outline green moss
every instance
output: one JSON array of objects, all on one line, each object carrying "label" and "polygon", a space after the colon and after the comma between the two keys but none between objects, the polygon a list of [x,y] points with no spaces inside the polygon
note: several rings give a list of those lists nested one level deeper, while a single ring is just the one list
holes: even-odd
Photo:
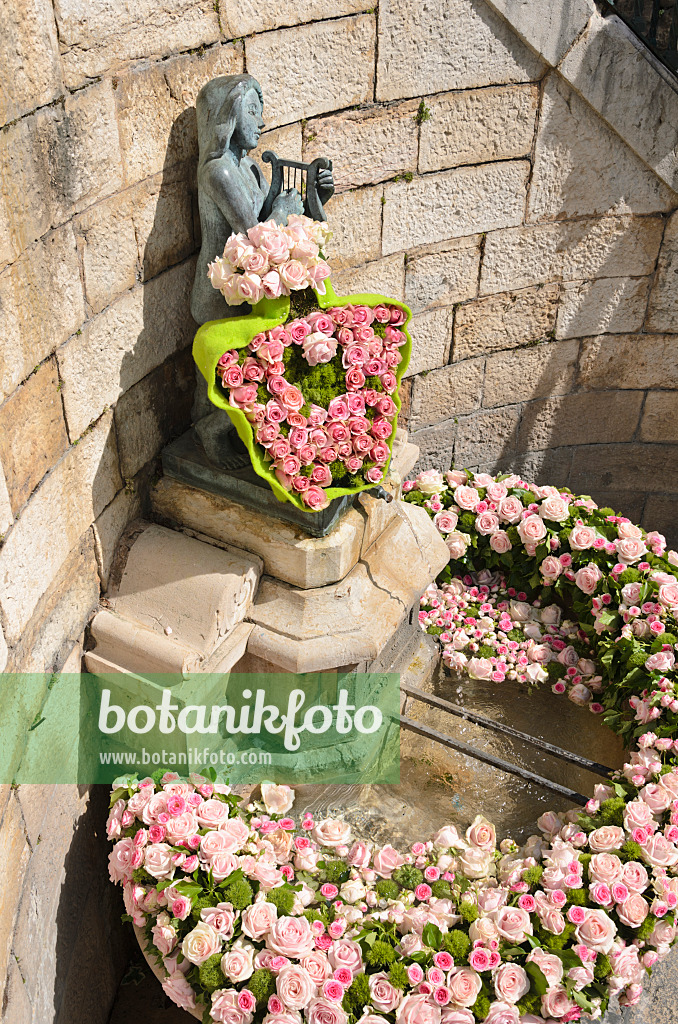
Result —
[{"label": "green moss", "polygon": [[397,899],[400,891],[398,885],[390,879],[380,879],[375,886],[376,891],[379,896],[384,899],[395,900]]},{"label": "green moss", "polygon": [[623,859],[637,861],[641,861],[642,851],[641,846],[637,843],[631,840],[626,841],[619,852]]},{"label": "green moss", "polygon": [[467,900],[462,900],[459,905],[459,912],[463,920],[468,924],[470,924],[478,918],[478,908],[476,904]]},{"label": "green moss", "polygon": [[271,995],[275,993],[276,989],[276,978],[272,971],[266,968],[259,968],[253,973],[248,982],[248,986],[257,1001],[258,1004],[266,1004]]},{"label": "green moss", "polygon": [[544,868],[538,865],[536,865],[525,870],[522,874],[522,880],[532,887],[538,885],[544,872]]},{"label": "green moss", "polygon": [[405,865],[393,871],[392,878],[398,885],[407,890],[413,891],[417,886],[423,882],[424,876],[421,870],[411,865]]},{"label": "green moss", "polygon": [[404,990],[407,986],[409,981],[407,972],[404,966],[400,963],[393,963],[390,968],[389,973],[389,979],[394,988],[401,990]]},{"label": "green moss", "polygon": [[199,977],[200,983],[208,992],[212,992],[224,985],[226,980],[220,966],[222,957],[222,953],[217,953],[212,956],[199,967]]},{"label": "green moss", "polygon": [[343,997],[342,1006],[347,1013],[356,1017],[360,1017],[364,1007],[370,1002],[370,990],[367,976],[364,973],[357,975]]},{"label": "green moss", "polygon": [[326,860],[324,868],[322,870],[323,880],[338,885],[347,880],[350,875],[350,871],[342,860]]},{"label": "green moss", "polygon": [[476,1019],[476,1020],[483,1021],[488,1016],[491,1004],[490,999],[485,992],[481,991],[471,1009]]},{"label": "green moss", "polygon": [[366,957],[367,963],[371,966],[379,968],[388,968],[396,959],[396,954],[394,948],[387,942],[378,940],[367,950]]},{"label": "green moss", "polygon": [[480,658],[490,658],[495,655],[495,649],[491,646],[486,644],[482,644],[479,648],[476,656]]},{"label": "green moss", "polygon": [[521,642],[526,638],[522,630],[514,627],[506,635],[507,639],[518,642]]},{"label": "green moss", "polygon": [[646,941],[651,934],[658,920],[653,914],[649,914],[643,922],[637,932],[637,939],[640,941]]},{"label": "green moss", "polygon": [[311,908],[304,910],[303,915],[311,924],[315,921],[322,921],[326,926],[329,922],[329,917],[326,906],[319,909]]},{"label": "green moss", "polygon": [[611,965],[608,955],[600,953],[597,957],[594,968],[594,976],[596,980],[600,981],[607,977],[611,972]]},{"label": "green moss", "polygon": [[439,879],[431,883],[432,895],[437,898],[450,898],[452,894],[452,889],[450,883],[444,879]]},{"label": "green moss", "polygon": [[196,898],[192,903],[191,914],[193,920],[199,921],[202,909],[209,907],[215,906],[217,901],[214,897],[207,895]]},{"label": "green moss", "polygon": [[231,903],[235,910],[242,910],[253,903],[253,888],[245,878],[232,883],[225,891],[224,897],[224,901]]},{"label": "green moss", "polygon": [[535,992],[530,992],[518,1002],[517,1007],[521,1015],[533,1014],[539,1016],[541,1015],[541,996]]},{"label": "green moss", "polygon": [[288,916],[291,912],[294,905],[295,898],[295,894],[291,889],[283,888],[275,888],[267,892],[266,901],[275,905],[279,916]]},{"label": "green moss", "polygon": [[623,826],[624,813],[626,802],[622,797],[614,797],[604,801],[601,805],[598,813],[601,820],[604,825],[610,825]]},{"label": "green moss", "polygon": [[641,648],[633,651],[628,658],[626,664],[627,668],[643,668],[648,657],[649,657],[649,653],[645,650]]},{"label": "green moss", "polygon": [[639,570],[629,567],[622,572],[618,578],[618,582],[622,587],[630,583],[637,582],[642,579],[642,575]]},{"label": "green moss", "polygon": [[564,677],[566,673],[566,667],[557,661],[552,661],[547,664],[546,669],[550,681],[555,682]]},{"label": "green moss", "polygon": [[586,906],[588,903],[588,891],[583,887],[579,889],[570,889],[567,893],[567,897],[570,904],[580,906]]},{"label": "green moss", "polygon": [[455,960],[455,962],[464,960],[466,957],[471,947],[471,942],[469,937],[465,932],[460,929],[453,929],[444,935],[443,934],[442,949],[449,953]]}]

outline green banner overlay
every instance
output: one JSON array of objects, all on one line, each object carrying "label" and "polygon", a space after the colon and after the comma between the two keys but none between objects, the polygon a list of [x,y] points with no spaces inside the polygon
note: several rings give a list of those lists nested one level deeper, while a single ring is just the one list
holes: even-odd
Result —
[{"label": "green banner overlay", "polygon": [[109,784],[123,774],[146,777],[163,768],[184,775],[211,769],[233,784],[269,781],[279,783],[400,783],[399,694],[400,676],[393,674],[209,674],[140,676],[121,672],[103,676],[88,674],[4,674],[0,674],[0,784]]}]

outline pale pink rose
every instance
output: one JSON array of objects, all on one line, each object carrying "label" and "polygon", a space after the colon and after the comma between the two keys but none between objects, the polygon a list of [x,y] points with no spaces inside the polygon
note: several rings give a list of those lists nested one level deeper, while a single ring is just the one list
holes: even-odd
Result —
[{"label": "pale pink rose", "polygon": [[445,849],[456,847],[460,845],[460,837],[455,825],[445,825],[434,835],[433,840],[434,845],[440,848]]},{"label": "pale pink rose", "polygon": [[654,815],[660,816],[669,806],[672,801],[672,797],[668,790],[659,784],[650,783],[640,790],[639,795],[643,802],[647,803]]},{"label": "pale pink rose", "polygon": [[517,529],[521,540],[524,544],[528,543],[535,544],[544,539],[547,532],[543,521],[540,516],[534,514],[530,514],[519,522]]},{"label": "pale pink rose", "polygon": [[637,604],[639,598],[642,585],[639,581],[626,584],[622,589],[621,594],[623,602],[629,606]]},{"label": "pale pink rose", "polygon": [[622,880],[631,893],[642,893],[649,886],[649,878],[646,870],[643,865],[635,861],[629,861],[624,866]]},{"label": "pale pink rose", "polygon": [[329,338],[325,335],[319,332],[315,332],[306,337],[302,344],[303,355],[310,366],[314,366],[328,362],[333,358],[336,353],[338,343],[336,338]]},{"label": "pale pink rose", "polygon": [[435,527],[442,533],[450,533],[456,530],[456,528],[458,521],[458,516],[453,510],[446,510],[436,514],[433,520]]},{"label": "pale pink rose", "polygon": [[305,1010],[305,1020],[310,1024],[346,1024],[348,1017],[342,1008],[340,1003],[328,1000],[322,997],[317,997],[311,1001]]},{"label": "pale pink rose", "polygon": [[385,878],[390,878],[393,871],[405,863],[405,858],[395,849],[390,845],[386,845],[375,853],[373,860],[373,867],[378,876]]},{"label": "pale pink rose", "polygon": [[197,816],[187,810],[184,813],[170,818],[166,824],[166,831],[167,837],[173,845],[179,845],[191,836],[196,834],[199,828]]},{"label": "pale pink rose", "polygon": [[470,924],[469,935],[472,942],[481,941],[485,946],[494,940],[498,940],[498,932],[494,923],[489,917],[480,917]]},{"label": "pale pink rose", "polygon": [[453,1003],[463,1007],[471,1007],[476,1000],[482,987],[482,980],[479,974],[470,967],[456,967],[448,974],[448,986],[450,990]]},{"label": "pale pink rose", "polygon": [[539,509],[539,514],[542,518],[557,522],[562,522],[568,518],[570,513],[569,504],[561,498],[553,496],[543,501]]},{"label": "pale pink rose", "polygon": [[545,930],[555,935],[561,935],[565,928],[566,922],[564,916],[558,909],[546,907],[539,911],[539,915],[541,923]]},{"label": "pale pink rose", "polygon": [[582,525],[576,525],[570,533],[568,541],[570,547],[574,550],[586,550],[593,546],[596,536],[596,532],[592,528]]},{"label": "pale pink rose", "polygon": [[505,906],[500,908],[491,915],[501,937],[516,945],[522,943],[527,935],[533,935],[533,929],[529,913],[521,908]]},{"label": "pale pink rose", "polygon": [[638,539],[642,537],[642,530],[637,526],[629,522],[622,522],[618,524],[617,530],[619,538],[629,538]]},{"label": "pale pink rose", "polygon": [[396,1009],[403,997],[403,992],[395,988],[388,979],[387,973],[380,972],[369,977],[369,985],[372,1005],[379,1011],[383,1013],[389,1013]]},{"label": "pale pink rose", "polygon": [[503,554],[512,549],[511,542],[507,533],[500,529],[498,529],[490,535],[490,546],[496,553]]},{"label": "pale pink rose", "polygon": [[623,829],[618,826],[604,826],[595,830],[589,834],[589,844],[590,848],[593,853],[609,853],[620,848],[625,843],[625,834]]},{"label": "pale pink rose", "polygon": [[616,882],[621,881],[623,873],[623,866],[621,860],[615,855],[611,853],[597,853],[592,856],[589,865],[589,875],[591,882],[598,882],[606,885],[610,887]]},{"label": "pale pink rose", "polygon": [[362,952],[358,943],[349,939],[340,939],[334,941],[328,951],[328,958],[330,963],[334,970],[344,967],[350,970],[354,977],[363,971]]},{"label": "pale pink rose", "polygon": [[649,656],[645,662],[645,668],[649,671],[658,671],[664,673],[673,670],[675,663],[675,656],[672,651],[659,651]]},{"label": "pale pink rose", "polygon": [[514,621],[519,622],[527,622],[531,617],[532,607],[528,602],[512,600],[509,606],[509,612]]},{"label": "pale pink rose", "polygon": [[485,1020],[485,1024],[519,1024],[520,1019],[517,1007],[503,1001],[498,1001],[491,1004],[489,1012]]},{"label": "pale pink rose", "polygon": [[210,1010],[211,1018],[221,1024],[251,1024],[253,1013],[242,1009],[239,1003],[239,992],[231,988],[224,988],[213,993]]},{"label": "pale pink rose", "polygon": [[570,999],[564,986],[559,985],[551,989],[544,994],[541,999],[541,1005],[542,1013],[546,1016],[560,1018],[564,1016],[576,1004]]},{"label": "pale pink rose", "polygon": [[648,864],[654,867],[672,867],[678,864],[678,851],[675,845],[667,840],[662,834],[657,833],[649,838],[642,847],[642,857]]},{"label": "pale pink rose", "polygon": [[550,580],[555,580],[561,573],[563,571],[562,566],[558,558],[553,556],[547,556],[540,564],[541,575]]},{"label": "pale pink rose", "polygon": [[500,519],[508,523],[515,524],[521,519],[524,507],[520,499],[513,496],[507,496],[500,501],[497,509]]},{"label": "pale pink rose", "polygon": [[496,514],[490,511],[479,514],[475,521],[475,527],[478,533],[482,535],[488,536],[499,530],[499,520]]},{"label": "pale pink rose", "polygon": [[671,584],[664,584],[659,587],[658,596],[659,602],[666,607],[675,608],[678,604],[678,584],[673,583]]},{"label": "pale pink rose", "polygon": [[277,299],[283,294],[283,284],[280,275],[276,269],[270,269],[261,279],[262,289],[265,297],[269,299]]},{"label": "pale pink rose", "polygon": [[468,477],[465,471],[461,470],[450,470],[445,473],[445,478],[450,488],[454,488],[459,485],[463,484],[465,485],[468,481]]},{"label": "pale pink rose", "polygon": [[428,1001],[427,997],[422,994],[413,994],[405,996],[396,1011],[396,1024],[440,1024],[441,1018],[441,1011],[438,1006]]},{"label": "pale pink rose", "polygon": [[661,776],[661,783],[663,787],[669,791],[674,799],[678,799],[678,769],[673,769],[673,770]]},{"label": "pale pink rose", "polygon": [[163,880],[172,878],[174,874],[173,852],[170,846],[164,843],[147,845],[144,851],[144,869],[155,878],[159,880]]},{"label": "pale pink rose", "polygon": [[487,658],[471,657],[468,662],[467,669],[470,678],[480,680],[487,680],[491,679],[494,667],[491,661]]},{"label": "pale pink rose", "polygon": [[308,955],[314,947],[314,938],[308,921],[303,917],[298,918],[285,916],[277,919],[272,925],[267,938],[267,946],[276,953],[283,956],[299,958]]},{"label": "pale pink rose", "polygon": [[109,855],[109,875],[112,882],[117,883],[131,878],[134,870],[139,865],[136,863],[139,857],[134,843],[131,838],[125,838],[116,843]]},{"label": "pale pink rose", "polygon": [[163,956],[168,956],[176,946],[178,935],[177,930],[170,923],[171,918],[167,913],[159,914],[155,924],[151,930],[152,940],[156,947]]},{"label": "pale pink rose", "polygon": [[329,818],[322,821],[318,822],[313,830],[313,837],[320,845],[331,848],[343,845],[347,845],[350,840],[351,830],[350,824],[340,819]]},{"label": "pale pink rose", "polygon": [[442,1015],[441,1024],[475,1024],[475,1018],[473,1014],[470,1010],[462,1009],[454,1009],[444,1008]]},{"label": "pale pink rose", "polygon": [[589,595],[593,594],[597,588],[599,581],[602,579],[603,575],[599,568],[593,563],[589,563],[588,565],[579,569],[575,574],[575,582],[579,589]]},{"label": "pale pink rose", "polygon": [[495,991],[499,999],[511,1004],[515,1004],[530,991],[530,980],[525,970],[517,964],[509,963],[504,963],[496,972],[493,979]]},{"label": "pale pink rose", "polygon": [[665,920],[658,920],[648,940],[649,944],[655,946],[659,952],[663,955],[668,952],[669,948],[675,940],[678,929],[676,926]]},{"label": "pale pink rose", "polygon": [[437,470],[431,469],[422,472],[417,476],[415,482],[416,488],[426,495],[435,494],[439,494],[446,490],[446,485],[441,472]]},{"label": "pale pink rose", "polygon": [[473,511],[481,499],[476,488],[463,485],[458,485],[454,492],[454,500],[461,509],[465,511]]},{"label": "pale pink rose", "polygon": [[144,805],[142,809],[142,819],[145,825],[149,826],[153,824],[157,824],[159,814],[165,814],[169,811],[167,806],[168,796],[164,791],[153,795]]},{"label": "pale pink rose", "polygon": [[468,539],[466,535],[457,531],[453,531],[444,538],[450,554],[451,559],[455,560],[464,556],[468,546]]},{"label": "pale pink rose", "polygon": [[251,877],[260,883],[262,889],[268,890],[277,886],[281,883],[284,876],[273,860],[273,859],[262,858],[257,860],[251,873]]},{"label": "pale pink rose", "polygon": [[471,847],[463,852],[460,861],[461,868],[466,876],[473,879],[478,878],[484,878],[488,876],[493,863],[493,856],[492,852]]},{"label": "pale pink rose", "polygon": [[201,910],[200,918],[214,928],[224,940],[231,938],[233,934],[236,915],[231,904],[223,902],[214,907],[206,907]]},{"label": "pale pink rose", "polygon": [[537,947],[531,950],[527,957],[528,962],[535,962],[545,976],[548,983],[549,987],[559,984],[562,980],[563,976],[563,963],[556,955],[545,952],[541,947]]},{"label": "pale pink rose", "polygon": [[260,301],[264,295],[264,290],[262,280],[257,274],[246,272],[238,276],[237,287],[237,294],[241,301],[254,305]]},{"label": "pale pink rose", "polygon": [[356,841],[351,848],[347,856],[347,863],[352,866],[360,868],[365,868],[369,866],[371,855],[371,847],[363,841]]},{"label": "pale pink rose", "polygon": [[541,609],[540,616],[540,621],[546,625],[559,625],[562,617],[562,610],[559,606],[551,604]]},{"label": "pale pink rose", "polygon": [[265,902],[256,902],[241,912],[241,925],[243,933],[252,939],[258,941],[263,939],[277,919],[277,910],[274,903]]},{"label": "pale pink rose", "polygon": [[633,538],[623,538],[615,542],[617,556],[620,562],[630,565],[640,560],[643,555],[647,552],[646,546],[641,539]]},{"label": "pale pink rose", "polygon": [[319,511],[329,506],[330,500],[325,491],[319,486],[312,484],[308,489],[303,492],[302,499],[305,505],[314,511]]},{"label": "pale pink rose", "polygon": [[655,826],[652,812],[649,806],[645,801],[637,799],[626,804],[624,815],[624,826],[628,831],[632,831],[635,827],[645,827],[649,825]]},{"label": "pale pink rose", "polygon": [[502,481],[498,482],[492,481],[486,485],[486,499],[491,502],[498,503],[507,496],[507,489],[505,483]]},{"label": "pale pink rose", "polygon": [[332,967],[325,952],[319,949],[313,951],[309,954],[301,959],[300,964],[308,973],[316,986],[320,986],[323,982],[332,975]]},{"label": "pale pink rose", "polygon": [[604,910],[593,910],[587,909],[584,921],[576,927],[575,933],[577,940],[598,953],[608,953],[613,946],[617,930],[615,924]]},{"label": "pale pink rose", "polygon": [[538,664],[545,664],[552,660],[552,653],[551,649],[547,644],[531,643],[527,651],[528,659],[532,662]]},{"label": "pale pink rose", "polygon": [[301,1010],[307,1006],[311,999],[317,995],[317,986],[307,971],[302,967],[295,964],[291,964],[281,970],[276,979],[276,991],[288,1009]]},{"label": "pale pink rose", "polygon": [[478,815],[467,830],[466,835],[466,839],[472,846],[477,847],[483,850],[492,851],[496,848],[496,833],[494,825],[490,822],[482,815]]},{"label": "pale pink rose", "polygon": [[632,893],[622,904],[617,906],[616,911],[618,917],[621,922],[634,929],[639,928],[649,913],[649,907],[643,896],[638,893]]},{"label": "pale pink rose", "polygon": [[220,852],[235,853],[239,851],[247,842],[250,836],[250,831],[247,825],[239,818],[230,818],[223,822],[219,828],[219,833],[225,843]]},{"label": "pale pink rose", "polygon": [[181,950],[185,958],[195,965],[199,966],[221,949],[222,939],[214,927],[201,920],[185,937],[182,943]]},{"label": "pale pink rose", "polygon": [[243,943],[238,939],[224,955],[221,960],[221,968],[226,978],[234,984],[247,980],[252,974],[254,970],[253,961],[255,950],[252,945]]},{"label": "pale pink rose", "polygon": [[176,970],[162,981],[162,988],[166,995],[177,1005],[181,1008],[188,1011],[193,1010],[196,1005],[195,993],[183,974],[180,970]]}]

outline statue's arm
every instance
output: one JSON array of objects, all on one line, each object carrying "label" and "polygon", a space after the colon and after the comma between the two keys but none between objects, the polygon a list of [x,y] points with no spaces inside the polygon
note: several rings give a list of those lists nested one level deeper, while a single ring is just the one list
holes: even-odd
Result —
[{"label": "statue's arm", "polygon": [[235,170],[221,164],[215,160],[204,168],[200,183],[217,206],[234,232],[245,232],[251,227],[258,223],[258,216],[265,196],[253,197],[250,191],[243,187]]}]

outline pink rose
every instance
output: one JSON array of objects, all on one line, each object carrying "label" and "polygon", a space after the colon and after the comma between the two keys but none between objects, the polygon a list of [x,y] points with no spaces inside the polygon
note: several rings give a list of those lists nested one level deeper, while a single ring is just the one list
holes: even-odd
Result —
[{"label": "pink rose", "polygon": [[181,950],[185,958],[193,964],[199,966],[220,950],[222,942],[221,936],[212,926],[201,920],[193,930],[188,933],[183,940]]},{"label": "pink rose", "polygon": [[276,979],[276,990],[286,1007],[293,1010],[302,1010],[307,1006],[311,999],[317,995],[317,987],[310,975],[303,967],[291,964],[282,969]]},{"label": "pink rose", "polygon": [[383,1013],[389,1013],[396,1009],[402,1000],[404,994],[400,990],[395,988],[388,979],[388,977],[385,972],[381,972],[372,975],[368,978],[372,1005],[378,1010]]},{"label": "pink rose", "polygon": [[151,930],[152,940],[156,947],[163,956],[168,956],[176,946],[178,935],[177,931],[170,923],[170,917],[166,914],[160,914]]},{"label": "pink rose", "polygon": [[586,916],[584,921],[576,927],[575,933],[577,940],[598,953],[608,953],[613,946],[617,930],[615,924],[605,911],[596,909],[597,910],[586,910]]},{"label": "pink rose", "polygon": [[539,509],[539,514],[542,518],[557,522],[563,522],[568,518],[570,513],[569,504],[560,497],[552,496],[542,502]]},{"label": "pink rose", "polygon": [[579,569],[575,574],[575,582],[579,589],[591,596],[597,588],[599,581],[602,579],[603,575],[599,568],[593,563],[589,563],[588,565]]},{"label": "pink rose", "polygon": [[463,1007],[469,1007],[474,1004],[480,992],[482,985],[482,980],[479,974],[471,968],[463,967],[456,967],[448,974],[448,988],[450,989],[452,1002]]},{"label": "pink rose", "polygon": [[316,986],[320,986],[332,973],[332,968],[327,957],[326,953],[321,950],[317,949],[301,959],[300,964],[307,972]]},{"label": "pink rose", "polygon": [[464,485],[458,485],[455,490],[454,495],[455,501],[460,508],[465,511],[473,511],[480,500],[480,496],[476,488]]},{"label": "pink rose", "polygon": [[640,560],[643,555],[647,552],[646,546],[642,540],[637,538],[623,538],[615,542],[617,556],[620,562],[629,565]]},{"label": "pink rose", "polygon": [[614,850],[618,850],[625,842],[625,834],[623,829],[618,826],[604,826],[595,830],[589,834],[589,844],[590,848],[593,853],[610,853]]},{"label": "pink rose", "polygon": [[521,519],[524,507],[519,498],[513,496],[509,496],[504,498],[499,502],[497,510],[501,520],[513,524],[517,523]]},{"label": "pink rose", "polygon": [[560,1018],[567,1014],[571,1008],[576,1005],[571,1001],[564,986],[557,986],[545,993],[541,999],[541,1005],[542,1013],[546,1016]]},{"label": "pink rose", "polygon": [[540,563],[540,569],[542,576],[549,580],[555,580],[562,573],[563,569],[559,559],[553,556],[548,556]]},{"label": "pink rose", "polygon": [[469,659],[467,667],[468,674],[470,678],[480,680],[487,680],[491,679],[494,667],[489,658],[473,657]]},{"label": "pink rose", "polygon": [[458,521],[458,516],[454,511],[446,510],[435,514],[433,522],[437,529],[442,533],[449,533],[455,531]]},{"label": "pink rose", "polygon": [[670,651],[658,651],[647,658],[645,662],[645,666],[648,671],[657,671],[663,673],[670,671],[674,668],[675,662],[675,655]]},{"label": "pink rose", "polygon": [[316,332],[311,334],[303,340],[302,349],[304,357],[311,367],[328,362],[335,356],[337,349],[337,339],[328,337],[320,332]]},{"label": "pink rose", "polygon": [[486,511],[476,517],[475,523],[475,527],[478,533],[482,535],[487,536],[492,534],[499,530],[499,517],[493,512]]},{"label": "pink rose", "polygon": [[250,938],[257,941],[262,940],[270,930],[277,918],[277,911],[274,903],[264,902],[256,902],[243,911],[241,917],[241,925],[243,933]]},{"label": "pink rose", "polygon": [[528,954],[527,959],[528,962],[535,962],[546,978],[549,987],[559,984],[562,980],[563,976],[563,963],[556,955],[545,952],[542,947],[537,947]]},{"label": "pink rose", "polygon": [[373,861],[373,868],[378,875],[383,878],[390,878],[393,871],[405,863],[405,858],[396,850],[390,845],[386,845],[375,853]]},{"label": "pink rose", "polygon": [[466,833],[466,839],[472,846],[489,851],[493,851],[496,846],[496,833],[494,825],[481,815],[477,815]]},{"label": "pink rose", "polygon": [[309,954],[314,949],[314,938],[308,921],[303,917],[289,917],[285,916],[274,921],[267,938],[267,946],[276,953],[288,957],[300,958]]},{"label": "pink rose", "polygon": [[342,845],[346,845],[350,840],[351,828],[350,824],[340,819],[328,818],[317,823],[313,831],[313,837],[321,845],[327,847],[336,847]]},{"label": "pink rose", "polygon": [[660,816],[669,806],[672,801],[672,797],[668,790],[659,784],[650,783],[641,789],[639,795],[643,802],[647,803],[654,815]]},{"label": "pink rose", "polygon": [[112,882],[117,883],[125,880],[131,878],[134,870],[138,865],[139,856],[133,841],[131,838],[125,838],[116,843],[109,855],[109,875]]},{"label": "pink rose", "polygon": [[426,995],[420,994],[412,994],[405,997],[399,1005],[396,1011],[396,1024],[440,1024],[441,1018],[441,1011],[439,1007],[428,1001]]},{"label": "pink rose", "polygon": [[349,939],[340,939],[334,941],[328,951],[328,956],[329,962],[334,970],[341,968],[345,968],[349,969],[354,977],[363,971],[362,952],[358,943]]},{"label": "pink rose", "polygon": [[674,583],[669,584],[664,584],[659,587],[658,596],[659,602],[666,607],[671,608],[676,608],[678,605],[678,584]]},{"label": "pink rose", "polygon": [[231,904],[227,903],[220,903],[214,907],[206,907],[201,910],[200,918],[214,928],[224,940],[231,938],[233,934],[236,915]]},{"label": "pink rose", "polygon": [[247,980],[252,974],[254,970],[253,959],[255,951],[254,947],[248,944],[243,944],[239,939],[224,955],[221,960],[221,969],[226,978],[234,984]]},{"label": "pink rose", "polygon": [[155,878],[159,880],[171,879],[174,874],[173,852],[171,847],[164,843],[150,844],[145,848],[144,855],[144,869]]},{"label": "pink rose", "polygon": [[210,1012],[212,1019],[220,1024],[251,1024],[253,1013],[242,1009],[239,1000],[240,993],[233,988],[219,990],[213,994]]},{"label": "pink rose", "polygon": [[490,535],[490,546],[496,553],[503,554],[512,549],[512,545],[508,535],[504,530],[498,529]]},{"label": "pink rose", "polygon": [[262,289],[265,297],[269,299],[277,299],[283,294],[283,284],[280,275],[277,270],[271,268],[261,279]]},{"label": "pink rose", "polygon": [[533,929],[529,913],[518,907],[504,906],[491,914],[500,936],[514,944],[521,944],[527,935],[533,935]]},{"label": "pink rose", "polygon": [[597,882],[604,884],[610,887],[616,882],[621,881],[623,873],[623,866],[621,860],[615,855],[611,853],[597,853],[592,856],[589,865],[589,876],[592,883]]},{"label": "pink rose", "polygon": [[530,991],[530,980],[525,970],[517,964],[509,963],[504,963],[496,972],[493,979],[495,991],[499,999],[511,1004],[515,1004]]},{"label": "pink rose", "polygon": [[543,521],[540,516],[534,514],[530,514],[519,522],[517,529],[521,540],[525,544],[535,544],[542,540],[546,535],[547,531]]},{"label": "pink rose", "polygon": [[667,840],[663,835],[657,833],[646,840],[642,847],[642,857],[648,864],[654,867],[674,867],[678,862],[678,851],[675,845]]},{"label": "pink rose", "polygon": [[329,1000],[323,997],[317,997],[312,1000],[305,1009],[305,1020],[310,1024],[346,1024],[348,1017],[342,1008],[340,1003]]},{"label": "pink rose", "polygon": [[177,1005],[181,1008],[188,1011],[192,1010],[196,1007],[195,993],[183,974],[180,970],[176,970],[162,981],[162,988],[166,995]]},{"label": "pink rose", "polygon": [[618,917],[621,922],[634,929],[639,928],[649,913],[649,907],[643,896],[638,893],[633,893],[620,905],[617,906],[616,911]]},{"label": "pink rose", "polygon": [[596,532],[592,528],[582,525],[576,525],[571,531],[568,539],[570,547],[574,550],[585,550],[593,546],[596,539]]}]

